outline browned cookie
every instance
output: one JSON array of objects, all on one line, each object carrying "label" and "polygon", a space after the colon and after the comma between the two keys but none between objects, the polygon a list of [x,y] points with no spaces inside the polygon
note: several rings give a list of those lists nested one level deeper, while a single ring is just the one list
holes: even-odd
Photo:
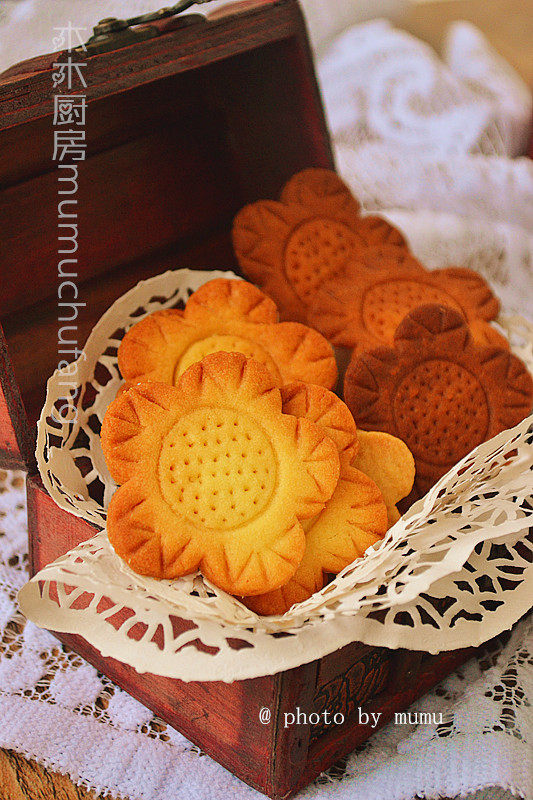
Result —
[{"label": "browned cookie", "polygon": [[405,315],[417,306],[436,303],[448,306],[460,312],[469,324],[478,343],[505,345],[505,339],[486,323],[498,314],[499,304],[485,281],[471,269],[453,267],[433,271],[427,270],[415,260],[404,260],[402,264],[393,261],[383,262],[379,272],[367,263],[360,262],[352,264],[344,277],[325,284],[317,294],[309,315],[310,322],[336,345],[350,347],[360,352],[385,344],[392,344],[396,329]]},{"label": "browned cookie", "polygon": [[410,311],[395,332],[393,348],[384,347],[354,355],[346,373],[344,387],[345,399],[360,429],[385,431],[403,440],[414,455],[416,467],[415,487],[422,495],[456,463],[478,445],[501,431],[517,424],[530,412],[533,399],[533,382],[523,363],[504,348],[482,346],[475,343],[463,316],[457,311],[440,305],[425,305]]},{"label": "browned cookie", "polygon": [[405,240],[401,233],[385,220],[375,215],[361,217],[359,205],[347,187],[334,172],[322,169],[308,169],[293,176],[282,191],[280,201],[260,201],[244,207],[236,216],[233,228],[233,242],[238,261],[245,274],[275,300],[284,319],[307,320],[307,311],[315,293],[322,283],[343,274],[347,261],[358,257],[373,248],[385,247],[387,251],[408,249]]}]

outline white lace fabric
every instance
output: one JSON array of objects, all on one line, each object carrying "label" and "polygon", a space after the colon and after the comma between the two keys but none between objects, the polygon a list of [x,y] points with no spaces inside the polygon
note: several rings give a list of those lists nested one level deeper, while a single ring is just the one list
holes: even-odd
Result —
[{"label": "white lace fabric", "polygon": [[515,157],[525,153],[529,139],[531,116],[531,95],[524,83],[491,48],[477,29],[466,23],[458,23],[449,29],[444,62],[440,60],[429,46],[406,33],[395,28],[387,20],[376,20],[351,28],[336,38],[317,66],[330,128],[336,143],[353,149],[364,143],[384,143],[395,149],[400,148],[418,155],[430,154],[435,158],[457,154],[474,153]]},{"label": "white lace fabric", "polygon": [[[532,287],[533,171],[530,161],[521,157],[530,132],[531,98],[524,86],[471,26],[455,26],[448,39],[444,62],[439,62],[427,47],[381,21],[349,30],[335,42],[318,67],[340,171],[369,210],[382,210],[407,233],[416,253],[430,266],[446,266],[459,250],[463,265],[476,268],[488,277],[508,313],[531,314],[528,302]],[[23,618],[14,599],[25,581],[26,523],[23,479],[20,473],[0,473],[0,746],[15,749],[99,792],[139,800],[216,800],[257,798],[261,795],[247,787],[73,653],[66,651],[51,635]],[[464,795],[492,785],[528,800],[533,796],[531,753],[533,745],[533,623],[531,617],[518,622],[509,638],[504,636],[415,704],[410,711],[443,712],[442,725],[390,725],[378,732],[343,763],[300,793],[300,799],[411,800],[416,795],[427,797]],[[483,558],[483,545],[472,557]]]}]

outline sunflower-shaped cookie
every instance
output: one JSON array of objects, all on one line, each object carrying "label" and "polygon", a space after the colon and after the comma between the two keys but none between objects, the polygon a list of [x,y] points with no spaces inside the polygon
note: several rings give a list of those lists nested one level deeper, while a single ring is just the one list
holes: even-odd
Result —
[{"label": "sunflower-shaped cookie", "polygon": [[106,462],[114,480],[121,485],[110,501],[107,522],[108,536],[116,552],[139,574],[172,579],[200,568],[204,575],[226,591],[239,595],[261,593],[278,587],[293,575],[304,553],[305,535],[300,521],[319,513],[333,492],[339,476],[339,458],[335,444],[312,422],[282,413],[281,395],[270,372],[261,364],[238,353],[213,353],[189,368],[178,380],[176,385],[142,382],[122,394],[110,405],[104,420],[101,437]]},{"label": "sunflower-shaped cookie", "polygon": [[[382,494],[388,511],[389,525],[394,524],[400,516],[396,505],[410,493],[414,483],[415,471],[414,458],[405,443],[396,437],[380,431],[368,431],[358,430],[352,414],[344,402],[335,394],[321,387],[308,385],[299,382],[282,387],[283,412],[299,417],[304,417],[323,428],[325,432],[335,443],[339,452],[342,476],[342,465],[350,465],[369,477],[376,483]],[[309,527],[310,522],[306,522],[304,527]]]},{"label": "sunflower-shaped cookie", "polygon": [[[324,586],[324,572],[337,573],[359,556],[363,555],[366,549],[384,536],[388,526],[387,509],[380,490],[374,481],[350,464],[358,445],[357,431],[353,418],[345,404],[334,394],[320,387],[300,384],[282,387],[283,411],[316,423],[336,445],[340,460],[340,474],[339,481],[331,498],[320,513],[302,524],[306,532],[305,550],[302,561],[292,578],[278,589],[259,596],[245,598],[244,603],[259,614],[283,614],[295,603],[303,601]],[[403,466],[400,458],[397,467]]]},{"label": "sunflower-shaped cookie", "polygon": [[335,173],[322,169],[308,169],[297,174],[285,185],[279,201],[260,201],[244,207],[236,216],[233,227],[233,241],[236,255],[243,272],[276,301],[283,318],[306,322],[308,307],[313,301],[314,293],[323,282],[343,274],[347,260],[357,257],[370,248],[381,247],[381,258],[392,250],[408,250],[402,234],[382,218],[375,216],[361,216],[359,205],[346,186]]},{"label": "sunflower-shaped cookie", "polygon": [[463,316],[453,309],[437,305],[425,305],[412,310],[401,323],[396,331],[392,348],[383,347],[354,356],[345,375],[344,392],[345,400],[360,428],[385,431],[403,440],[414,455],[416,467],[415,486],[419,494],[423,494],[456,463],[478,445],[501,431],[517,424],[530,412],[533,399],[533,382],[523,363],[504,348],[480,346],[474,342]]},{"label": "sunflower-shaped cookie", "polygon": [[406,444],[395,436],[379,431],[370,431],[358,430],[358,450],[352,462],[352,466],[356,468],[372,479],[380,489],[387,508],[389,526],[393,525],[401,516],[396,505],[403,499],[408,496],[413,487],[415,476],[415,465],[413,456]]},{"label": "sunflower-shaped cookie", "polygon": [[335,444],[339,453],[341,464],[351,464],[359,449],[359,441],[357,427],[352,414],[344,402],[333,392],[322,387],[301,382],[295,382],[285,386],[281,390],[283,412],[301,418],[306,418],[323,429],[326,434]]},{"label": "sunflower-shaped cookie", "polygon": [[425,269],[418,262],[384,263],[378,272],[361,261],[350,266],[349,275],[326,284],[317,293],[309,315],[310,322],[334,344],[355,349],[359,352],[384,344],[391,344],[398,325],[408,312],[420,305],[435,303],[445,305],[460,312],[468,323],[478,343],[508,346],[504,338],[486,322],[497,316],[499,304],[485,281],[471,269],[453,267],[431,271]]},{"label": "sunflower-shaped cookie", "polygon": [[304,380],[331,388],[337,381],[337,367],[331,346],[318,332],[299,323],[289,322],[278,323],[277,307],[266,295],[250,283],[232,279],[216,279],[203,285],[189,299],[183,312],[173,309],[154,312],[134,325],[126,334],[119,348],[118,361],[121,372],[127,384],[150,381],[176,384],[181,374],[191,365],[211,353],[220,351],[239,352],[264,364],[270,371],[278,385],[296,380]]}]

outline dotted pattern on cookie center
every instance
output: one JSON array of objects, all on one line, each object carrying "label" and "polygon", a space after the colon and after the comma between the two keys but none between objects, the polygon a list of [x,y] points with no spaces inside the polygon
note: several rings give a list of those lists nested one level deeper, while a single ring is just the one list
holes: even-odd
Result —
[{"label": "dotted pattern on cookie center", "polygon": [[200,527],[222,530],[227,530],[245,524],[259,515],[267,507],[276,483],[276,459],[273,447],[268,437],[256,422],[243,413],[228,409],[211,409],[196,410],[180,418],[164,439],[159,462],[159,480],[163,496],[174,511]]},{"label": "dotted pattern on cookie center", "polygon": [[489,422],[489,411],[485,393],[477,378],[462,366],[448,361],[432,360],[419,365],[404,378],[396,389],[392,404],[399,437],[405,442],[414,455],[429,463],[446,465],[457,461],[485,439]]},{"label": "dotted pattern on cookie center", "polygon": [[366,292],[363,303],[363,320],[366,329],[383,342],[392,343],[393,334],[400,323],[409,312],[418,306],[433,303],[441,304],[454,308],[462,313],[462,309],[456,301],[442,289],[413,280],[389,280],[385,283],[377,284],[370,287]]},{"label": "dotted pattern on cookie center", "polygon": [[303,222],[292,234],[287,244],[285,255],[285,269],[287,276],[300,299],[308,303],[321,284],[342,272],[347,261],[353,253],[360,241],[354,232],[346,225],[338,221],[322,218]]}]

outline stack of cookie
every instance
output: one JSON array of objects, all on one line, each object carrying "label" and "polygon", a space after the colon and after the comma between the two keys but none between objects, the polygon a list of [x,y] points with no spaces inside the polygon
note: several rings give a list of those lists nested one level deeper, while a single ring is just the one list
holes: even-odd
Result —
[{"label": "stack of cookie", "polygon": [[236,255],[243,272],[275,300],[284,319],[297,319],[318,329],[332,344],[351,349],[351,360],[344,378],[344,398],[359,428],[369,431],[387,431],[405,442],[414,455],[417,469],[415,489],[410,499],[421,496],[458,461],[480,443],[521,421],[531,410],[533,395],[532,379],[522,362],[510,353],[507,341],[490,323],[498,313],[499,303],[484,280],[473,270],[455,267],[429,271],[414,257],[401,233],[379,216],[362,216],[358,202],[334,172],[311,168],[294,176],[284,187],[279,201],[260,201],[241,209],[234,222],[233,237]]},{"label": "stack of cookie", "polygon": [[[329,575],[338,573],[380,540],[399,516],[397,505],[419,497],[476,445],[521,421],[532,410],[533,382],[523,363],[511,353],[506,340],[491,324],[500,306],[484,280],[472,270],[453,267],[429,272],[412,254],[403,235],[381,217],[361,215],[359,205],[334,173],[314,168],[292,177],[278,201],[260,201],[244,208],[235,219],[233,233],[236,255],[243,270],[257,285],[227,278],[210,281],[191,295],[184,309],[163,310],[149,315],[126,332],[117,357],[125,384],[105,415],[101,443],[111,475],[119,486],[109,506],[107,530],[113,547],[140,574],[172,579],[200,569],[207,578],[260,614],[280,614],[322,588]],[[349,348],[352,357],[344,378],[344,402],[334,391],[339,374],[332,344]]]},{"label": "stack of cookie", "polygon": [[328,573],[337,573],[381,539],[398,516],[396,504],[410,492],[414,478],[414,461],[407,447],[391,435],[376,432],[359,435],[351,412],[332,390],[338,376],[332,348],[322,335],[299,322],[279,322],[276,306],[261,290],[243,281],[219,279],[207,283],[191,296],[184,310],[156,311],[132,327],[122,341],[117,358],[126,383],[106,413],[101,438],[106,462],[114,480],[120,485],[109,505],[107,529],[114,550],[138,573],[171,580],[200,568],[205,576],[219,587],[242,598],[249,607],[263,614],[284,613],[292,604],[305,599],[323,586]]}]

